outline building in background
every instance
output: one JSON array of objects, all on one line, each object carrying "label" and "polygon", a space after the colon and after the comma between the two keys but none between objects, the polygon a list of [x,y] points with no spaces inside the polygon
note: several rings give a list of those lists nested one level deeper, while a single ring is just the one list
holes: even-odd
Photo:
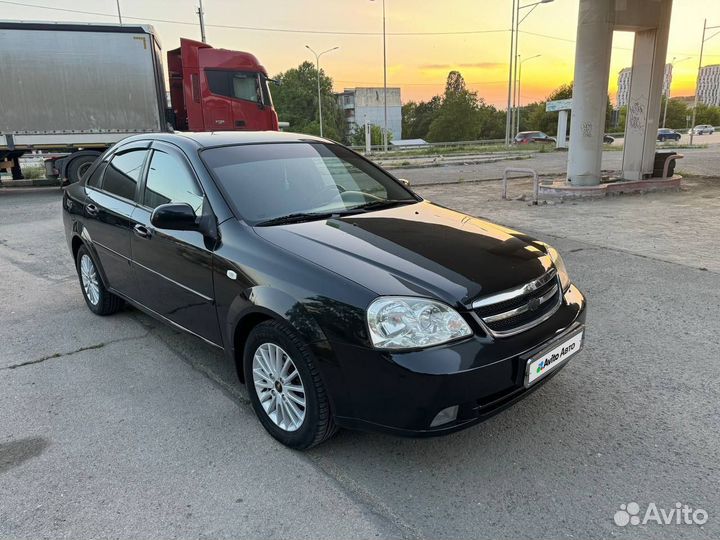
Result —
[{"label": "building in background", "polygon": [[708,105],[715,106],[720,106],[720,64],[706,66],[701,68],[698,86],[698,102]]},{"label": "building in background", "polygon": [[[362,88],[346,89],[337,95],[340,105],[344,112],[349,131],[353,131],[364,124],[368,123],[382,127],[384,126],[384,104],[383,100],[384,88]],[[402,140],[402,108],[400,88],[393,88],[387,87],[387,126],[393,140]]]},{"label": "building in background", "polygon": [[[618,109],[628,105],[630,93],[630,86],[632,75],[632,68],[625,68],[619,72],[618,79],[618,84],[617,101],[616,105]],[[672,72],[673,68],[672,64],[665,64],[662,96],[668,96],[672,81]]]}]

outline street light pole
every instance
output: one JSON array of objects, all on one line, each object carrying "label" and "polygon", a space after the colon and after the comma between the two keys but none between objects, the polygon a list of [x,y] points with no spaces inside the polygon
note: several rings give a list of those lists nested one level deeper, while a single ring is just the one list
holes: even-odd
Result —
[{"label": "street light pole", "polygon": [[[665,93],[665,99],[663,119],[662,127],[666,129],[666,120],[667,116],[668,104],[670,97],[670,90],[672,78],[668,83],[667,89]],[[676,63],[680,63],[691,58],[689,57],[684,58],[676,62],[677,57],[673,57],[672,61],[670,65],[673,71]],[[672,71],[671,74],[672,77]]]},{"label": "street light pole", "polygon": [[508,87],[507,105],[506,114],[506,122],[505,145],[509,147],[511,140],[511,133],[512,129],[511,118],[512,95],[513,87],[513,67],[515,58],[514,49],[514,39],[515,25],[516,7],[518,0],[513,0],[510,35],[510,53],[509,64]]},{"label": "street light pole", "polygon": [[202,2],[202,0],[199,0],[199,6],[197,12],[199,19],[201,35],[201,41],[206,44],[206,38],[204,18],[204,12]]},{"label": "street light pole", "polygon": [[319,60],[321,55],[328,53],[337,49],[339,49],[339,46],[334,47],[324,51],[317,53],[308,45],[304,46],[311,51],[315,55],[316,61],[317,83],[318,108],[320,137],[323,137],[322,105],[320,82],[320,67]]},{"label": "street light pole", "polygon": [[116,0],[119,23],[120,25],[124,24],[122,22],[121,10],[120,5],[120,0]]},{"label": "street light pole", "polygon": [[386,39],[386,17],[385,0],[382,0],[382,16],[383,38],[383,80],[384,78],[383,92],[384,123],[383,130],[383,143],[384,151],[388,151],[388,136],[387,113],[387,62]]},{"label": "street light pole", "polygon": [[[518,0],[517,4],[513,4],[515,11],[513,19],[514,21],[514,53],[518,55],[519,27],[520,25],[539,5],[553,2],[555,0],[541,0],[525,5],[520,5],[520,1]],[[517,77],[518,63],[515,61],[514,70],[511,67],[511,83],[514,87],[510,93],[513,97],[513,108],[515,108],[517,102],[515,101]],[[514,130],[514,123],[511,112],[511,117],[507,120],[511,131]],[[520,11],[529,8],[531,9],[520,19]],[[510,138],[512,138],[514,134],[510,133]],[[511,33],[511,40],[512,38],[512,31]]]},{"label": "street light pole", "polygon": [[719,33],[716,33],[706,39],[706,31],[709,29],[715,29],[720,28],[720,26],[707,27],[707,18],[704,21],[702,38],[696,83],[696,88],[690,130],[690,145],[692,146],[693,142],[696,117],[696,111],[698,104],[698,99],[700,80],[701,76],[704,47],[705,42]]},{"label": "street light pole", "polygon": [[517,134],[520,130],[520,117],[521,97],[520,93],[522,73],[522,64],[530,60],[535,59],[543,55],[540,54],[521,60],[521,56],[518,54],[517,59],[518,57],[519,70],[517,82],[517,90],[516,113],[516,127],[515,131]]}]

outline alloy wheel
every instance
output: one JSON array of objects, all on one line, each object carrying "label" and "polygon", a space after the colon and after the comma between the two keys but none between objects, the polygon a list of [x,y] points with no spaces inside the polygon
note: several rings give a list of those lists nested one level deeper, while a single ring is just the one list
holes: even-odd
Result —
[{"label": "alloy wheel", "polygon": [[256,349],[253,358],[252,367],[254,387],[259,401],[267,415],[275,425],[284,430],[290,432],[298,430],[302,425],[305,417],[306,407],[306,394],[302,380],[295,364],[289,355],[279,346],[273,343],[264,343]]},{"label": "alloy wheel", "polygon": [[96,269],[92,260],[87,254],[83,254],[80,261],[80,270],[82,283],[86,296],[92,305],[95,306],[98,304],[100,297],[100,293],[98,277]]}]

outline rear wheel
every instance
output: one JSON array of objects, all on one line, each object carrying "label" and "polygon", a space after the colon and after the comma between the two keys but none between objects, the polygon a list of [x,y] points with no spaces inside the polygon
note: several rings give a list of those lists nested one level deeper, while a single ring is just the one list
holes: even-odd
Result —
[{"label": "rear wheel", "polygon": [[306,449],[319,444],[329,438],[337,431],[331,413],[327,393],[315,365],[315,360],[310,350],[297,335],[283,323],[269,321],[260,324],[252,330],[245,344],[243,364],[245,379],[252,406],[264,428],[276,439],[287,446],[296,449]]},{"label": "rear wheel", "polygon": [[75,183],[81,180],[84,174],[85,174],[97,157],[93,155],[83,155],[75,158],[71,160],[67,167],[67,178],[70,183]]},{"label": "rear wheel", "polygon": [[115,313],[121,309],[124,303],[122,299],[108,291],[105,287],[101,279],[94,260],[85,246],[81,246],[78,251],[76,261],[76,266],[84,299],[90,310],[94,313],[103,316]]}]

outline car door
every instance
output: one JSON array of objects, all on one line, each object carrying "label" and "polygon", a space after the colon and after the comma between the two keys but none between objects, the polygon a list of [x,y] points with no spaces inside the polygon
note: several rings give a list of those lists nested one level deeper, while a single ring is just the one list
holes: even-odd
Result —
[{"label": "car door", "polygon": [[84,233],[88,238],[96,254],[107,285],[112,289],[125,295],[130,293],[132,280],[130,264],[131,250],[130,244],[132,225],[131,217],[136,207],[137,188],[148,152],[149,141],[124,147],[113,154],[109,160],[102,163],[94,171],[85,186],[86,199],[84,209]]},{"label": "car door", "polygon": [[194,172],[187,159],[181,151],[172,145],[155,142],[147,165],[138,206],[133,215],[133,232],[131,236],[131,250],[134,275],[134,297],[147,308],[182,327],[216,344],[221,342],[215,307],[212,272],[213,248],[212,242],[197,231],[164,230],[153,226],[151,220],[152,210],[160,205],[171,202],[184,202],[191,205],[198,216],[211,210]]}]

